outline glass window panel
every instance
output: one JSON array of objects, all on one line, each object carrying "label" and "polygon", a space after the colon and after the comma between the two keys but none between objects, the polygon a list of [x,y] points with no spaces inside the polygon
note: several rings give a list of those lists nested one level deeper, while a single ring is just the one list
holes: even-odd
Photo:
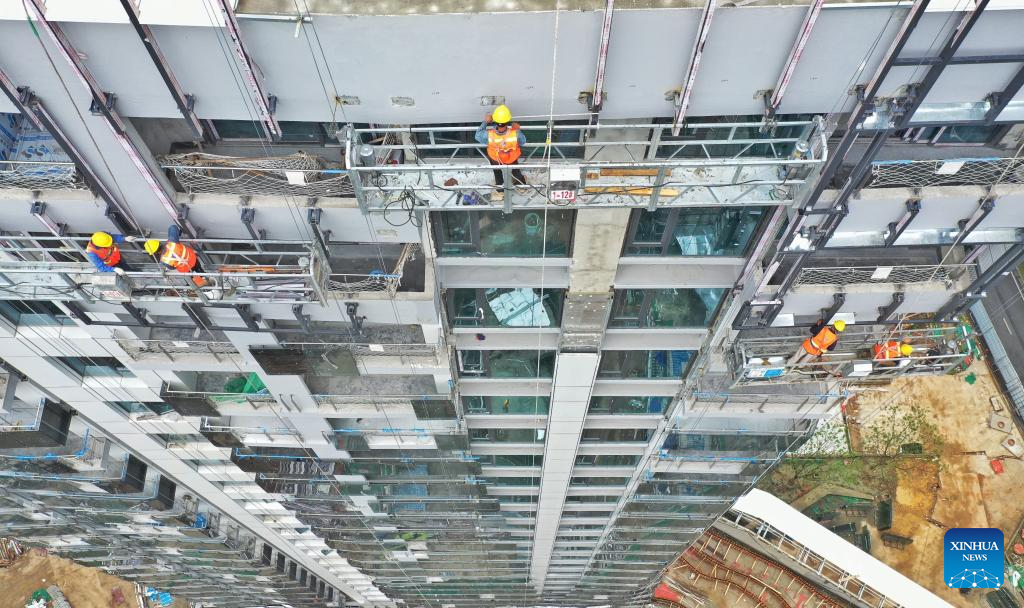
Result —
[{"label": "glass window panel", "polygon": [[668,289],[634,289],[616,290],[612,316],[608,327],[617,328],[640,327],[645,328],[668,327],[676,328],[695,327],[707,327],[717,311],[723,295],[727,291],[723,288],[670,288]]},{"label": "glass window panel", "polygon": [[556,327],[560,325],[565,290],[561,289],[523,288],[490,288],[486,289],[458,288],[449,290],[449,312],[456,326],[483,327]]},{"label": "glass window panel", "polygon": [[[695,351],[634,350],[636,351],[603,351],[597,375],[598,379],[639,379],[680,378],[684,376]],[[631,412],[618,411],[614,413],[644,413],[635,410]]]},{"label": "glass window panel", "polygon": [[667,408],[670,401],[670,397],[637,397],[615,396],[597,396],[590,399],[589,414],[660,414]]},{"label": "glass window panel", "polygon": [[539,415],[548,413],[550,398],[541,396],[468,396],[461,399],[466,414],[535,414]]},{"label": "glass window panel", "polygon": [[461,372],[465,376],[500,378],[552,378],[556,351],[517,350],[487,351],[458,350]]},{"label": "glass window panel", "polygon": [[467,255],[501,257],[565,257],[569,255],[574,215],[572,210],[551,210],[547,211],[517,211],[507,214],[496,211],[465,211],[437,212],[431,216],[435,223],[439,255],[462,256]]}]

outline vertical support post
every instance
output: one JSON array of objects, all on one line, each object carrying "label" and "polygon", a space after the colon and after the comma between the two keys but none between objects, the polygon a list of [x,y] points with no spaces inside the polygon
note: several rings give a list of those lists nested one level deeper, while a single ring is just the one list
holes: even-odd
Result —
[{"label": "vertical support post", "polygon": [[652,213],[656,210],[660,195],[666,176],[666,167],[659,166],[655,182],[652,188],[648,204],[647,211]]},{"label": "vertical support post", "polygon": [[676,109],[672,125],[672,135],[677,137],[685,120],[694,82],[696,78],[713,17],[718,0],[706,0],[698,28],[687,71],[684,78],[682,87],[675,97],[675,105]]},{"label": "vertical support post", "polygon": [[20,378],[19,373],[8,367],[6,371],[8,372],[7,379],[2,404],[0,404],[0,412],[11,412],[13,409],[13,404],[16,397],[16,391]]},{"label": "vertical support post", "polygon": [[502,191],[503,197],[503,213],[508,214],[512,213],[512,193],[514,189],[514,184],[512,178],[511,165],[502,165],[500,170],[502,171],[504,186]]},{"label": "vertical support post", "polygon": [[202,123],[194,112],[195,96],[184,93],[169,66],[149,26],[142,24],[134,0],[119,0],[131,24],[136,31],[138,35],[177,106],[180,113],[195,136],[210,143],[217,140],[211,134],[205,130]]},{"label": "vertical support post", "polygon": [[764,124],[761,131],[767,131],[769,126],[774,124],[774,118],[777,111],[780,106],[789,83],[807,43],[825,0],[814,0],[806,13],[797,37],[778,80],[773,90],[764,94],[765,103]]},{"label": "vertical support post", "polygon": [[254,103],[260,115],[264,130],[269,140],[278,140],[281,135],[281,129],[274,115],[276,107],[276,97],[266,93],[264,83],[259,71],[247,50],[242,39],[240,29],[232,5],[232,0],[219,0],[221,11],[224,18],[224,24],[240,61]]},{"label": "vertical support post", "polygon": [[610,35],[614,10],[614,0],[606,0],[606,5],[599,46],[599,52],[594,87],[589,106],[590,111],[596,113],[601,111],[604,98],[604,86],[606,65],[607,57],[610,45]]}]

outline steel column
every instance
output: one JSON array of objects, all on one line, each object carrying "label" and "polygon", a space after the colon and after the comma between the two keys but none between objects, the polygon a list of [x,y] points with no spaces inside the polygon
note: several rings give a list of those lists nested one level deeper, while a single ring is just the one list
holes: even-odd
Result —
[{"label": "steel column", "polygon": [[140,21],[138,10],[135,4],[136,0],[119,0],[129,19],[141,40],[174,100],[182,116],[186,121],[195,136],[208,142],[214,141],[194,112],[194,96],[184,93],[169,66],[153,35],[151,29]]},{"label": "steel column", "polygon": [[764,97],[765,102],[764,123],[762,130],[768,130],[773,122],[776,113],[781,103],[787,87],[806,45],[825,0],[814,0],[807,11],[796,40],[790,52],[778,81],[773,90],[765,92]]},{"label": "steel column", "polygon": [[935,313],[935,318],[940,321],[949,319],[961,312],[974,301],[984,298],[987,287],[1001,277],[1005,272],[1009,272],[1024,259],[1024,243],[1019,242],[1008,248],[998,260],[982,273],[965,289],[951,298],[946,304]]},{"label": "steel column", "polygon": [[610,35],[614,10],[614,0],[606,0],[605,14],[600,38],[598,59],[594,87],[590,100],[588,109],[592,112],[600,112],[604,99],[604,87],[606,64],[610,43]]},{"label": "steel column", "polygon": [[697,32],[688,67],[683,82],[682,87],[675,97],[675,105],[676,109],[672,125],[672,136],[678,136],[684,123],[694,83],[696,78],[713,17],[717,4],[717,0],[706,0]]},{"label": "steel column", "polygon": [[[179,213],[176,205],[164,189],[151,167],[143,159],[145,154],[128,135],[126,124],[114,108],[115,99],[113,95],[103,90],[86,66],[78,52],[58,25],[46,19],[44,0],[26,0],[25,5],[29,7],[39,25],[45,30],[64,58],[93,97],[93,107],[104,116],[111,131],[149,186],[154,195],[172,218],[177,222]],[[186,221],[182,227],[193,236],[199,236],[194,227]]]},{"label": "steel column", "polygon": [[233,9],[231,0],[218,0],[224,20],[224,25],[231,39],[241,64],[253,101],[260,115],[264,130],[270,140],[280,139],[281,129],[274,115],[277,98],[266,93],[262,76],[251,56],[248,52],[242,39],[240,29]]}]

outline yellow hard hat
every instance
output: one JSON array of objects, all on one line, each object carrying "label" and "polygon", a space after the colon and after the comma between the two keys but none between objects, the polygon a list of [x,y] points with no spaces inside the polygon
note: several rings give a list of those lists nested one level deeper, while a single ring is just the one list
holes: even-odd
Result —
[{"label": "yellow hard hat", "polygon": [[914,351],[914,347],[909,344],[904,343],[900,347],[900,353],[904,356],[910,356]]},{"label": "yellow hard hat", "polygon": [[504,124],[510,122],[512,118],[511,110],[505,105],[499,105],[492,114],[493,121],[498,124]]},{"label": "yellow hard hat", "polygon": [[160,241],[153,239],[145,241],[144,248],[147,253],[151,255],[155,255],[160,247]]},{"label": "yellow hard hat", "polygon": [[846,325],[845,321],[841,320],[836,320],[833,324],[834,327],[837,331],[842,332],[845,330]]},{"label": "yellow hard hat", "polygon": [[92,235],[91,240],[92,244],[100,248],[110,247],[113,243],[113,239],[111,235],[105,232],[96,232]]}]

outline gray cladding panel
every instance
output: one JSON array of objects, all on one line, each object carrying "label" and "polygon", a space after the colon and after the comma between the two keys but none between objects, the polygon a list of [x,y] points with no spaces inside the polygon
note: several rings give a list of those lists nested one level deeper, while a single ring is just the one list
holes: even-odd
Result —
[{"label": "gray cladding panel", "polygon": [[[576,95],[592,86],[602,11],[565,11],[555,12],[453,14],[410,16],[318,16],[296,36],[293,22],[240,19],[247,47],[266,76],[269,92],[279,96],[279,120],[368,121],[399,124],[475,120],[487,111],[478,104],[482,95],[503,95],[519,116],[545,116],[550,112],[553,60],[558,54],[554,80],[554,113],[567,114],[583,112]],[[760,113],[756,92],[774,85],[806,10],[805,6],[722,8],[716,14],[692,98],[690,116]],[[673,110],[664,93],[681,85],[701,10],[697,9],[617,10],[607,68],[605,118],[669,116]],[[781,109],[784,113],[827,112],[850,102],[846,92],[852,84],[867,81],[906,13],[903,7],[840,5],[824,9],[794,74]],[[196,94],[198,115],[208,118],[251,120],[255,115],[233,52],[222,29],[179,26],[153,26],[153,31],[184,91]],[[70,23],[63,25],[105,89],[116,92],[127,115],[177,117],[177,111],[129,25]],[[941,101],[973,101],[1005,85],[1008,65],[953,69],[937,83],[930,99]],[[22,21],[0,23],[2,57],[20,57],[2,66],[10,72],[35,71],[44,82],[33,83],[46,95],[56,92],[46,61]],[[1024,10],[986,12],[964,45],[963,53],[1018,51],[1012,44],[1024,26]],[[926,13],[904,55],[924,55],[956,20],[947,12]],[[923,75],[923,69],[903,68],[884,85],[883,94]],[[508,37],[499,70],[494,68],[494,53],[479,52],[492,46],[497,35]],[[333,94],[358,96],[363,103],[335,110]],[[414,107],[392,106],[395,95],[414,98]],[[0,100],[0,110],[10,110],[7,100]],[[69,79],[77,98],[81,87]]]}]

